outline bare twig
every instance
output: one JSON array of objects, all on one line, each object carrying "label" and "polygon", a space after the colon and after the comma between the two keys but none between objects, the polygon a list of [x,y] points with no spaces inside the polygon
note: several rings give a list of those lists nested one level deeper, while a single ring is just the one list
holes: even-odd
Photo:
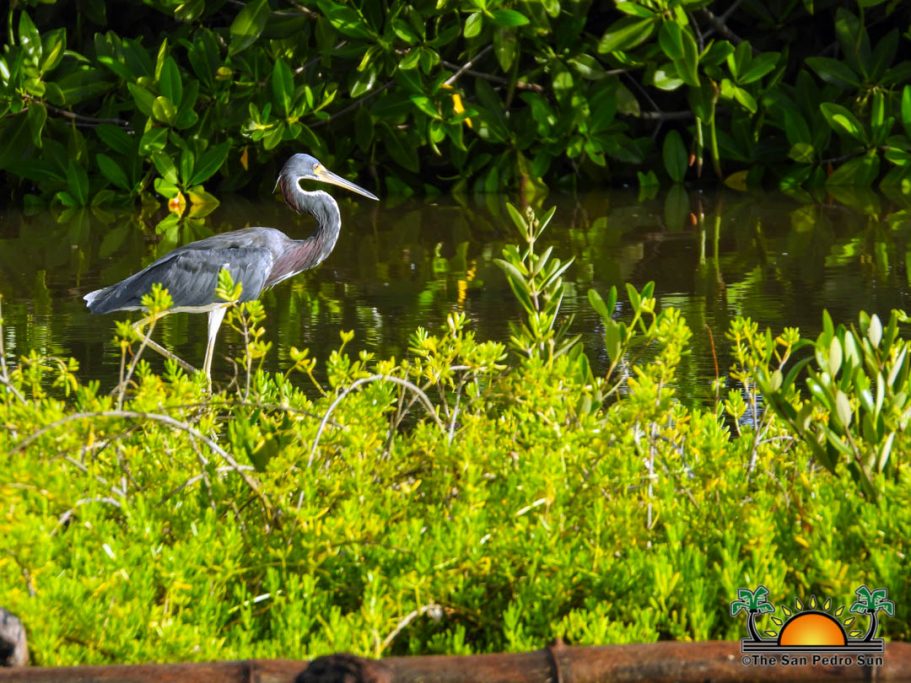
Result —
[{"label": "bare twig", "polygon": [[446,427],[440,419],[426,393],[412,382],[391,375],[372,375],[372,376],[356,380],[339,395],[328,408],[321,421],[309,456],[307,466],[311,467],[323,432],[331,414],[341,402],[345,398],[356,389],[363,385],[378,381],[388,381],[403,387],[413,392],[417,397],[445,436],[447,432]]},{"label": "bare twig", "polygon": [[[164,496],[164,500],[169,498],[194,484],[199,481],[207,478],[207,475],[203,472],[192,477]],[[230,466],[225,466],[216,469],[214,473],[221,474],[233,471],[236,469]],[[245,471],[251,471],[255,469],[251,466],[241,465],[238,468]]]},{"label": "bare twig", "polygon": [[639,118],[646,120],[668,121],[675,120],[688,120],[693,118],[694,116],[693,112],[688,110],[680,111],[666,112],[658,110],[658,111],[641,112]]},{"label": "bare twig", "polygon": [[142,339],[139,347],[130,364],[125,377],[118,386],[119,392],[117,403],[118,410],[122,408],[127,388],[144,349],[148,345],[159,316],[153,315],[139,321],[133,325],[133,329],[137,331],[145,324],[149,323],[149,330],[140,332]]},{"label": "bare twig", "polygon": [[272,507],[259,485],[235,459],[212,439],[190,425],[166,415],[152,413],[121,410],[75,413],[55,421],[40,429],[21,441],[11,449],[11,453],[16,453],[24,449],[40,437],[58,427],[76,421],[106,417],[113,418],[147,420],[161,423],[183,432],[204,443],[214,452],[230,465],[233,470],[238,473],[248,486],[257,495],[266,510],[271,510]]},{"label": "bare twig", "polygon": [[398,635],[411,623],[416,619],[427,614],[435,621],[439,621],[442,617],[444,613],[452,611],[446,609],[440,605],[435,603],[431,603],[414,610],[401,619],[392,632],[388,634],[380,646],[378,655],[387,649]]},{"label": "bare twig", "polygon": [[356,109],[364,104],[368,100],[385,91],[393,82],[391,79],[374,90],[364,95],[347,106],[329,116],[328,118],[317,121],[309,126],[312,129],[326,125],[332,121]]},{"label": "bare twig", "polygon": [[742,43],[742,39],[731,30],[727,25],[726,21],[740,5],[743,0],[736,0],[722,15],[718,16],[706,8],[700,11],[706,18],[711,25],[711,28],[704,32],[703,38],[707,39],[716,31],[736,44]]},{"label": "bare twig", "polygon": [[91,503],[104,503],[121,509],[122,507],[119,501],[110,497],[93,497],[77,500],[74,506],[59,516],[57,525],[51,533],[52,536],[56,534],[58,530],[66,524],[75,512],[77,508],[83,505]]},{"label": "bare twig", "polygon": [[54,106],[41,99],[25,94],[22,99],[26,102],[39,104],[45,107],[48,112],[68,119],[78,126],[91,127],[95,127],[102,124],[111,124],[119,126],[132,133],[132,128],[129,122],[125,120],[117,118],[112,118],[96,117],[80,114]]},{"label": "bare twig", "polygon": [[489,52],[493,48],[493,44],[491,43],[479,51],[476,55],[466,62],[449,78],[445,81],[444,85],[449,86],[453,85],[457,80],[479,60]]},{"label": "bare twig", "polygon": [[[509,85],[510,81],[506,78],[498,75],[479,71],[472,69],[464,69],[460,75],[468,75],[502,85]],[[519,90],[526,90],[539,93],[544,92],[544,88],[539,84],[518,80],[514,86]],[[464,68],[458,64],[444,60],[441,62],[445,67],[458,70]],[[613,70],[612,72],[608,72],[608,74],[625,72],[625,70]]]}]

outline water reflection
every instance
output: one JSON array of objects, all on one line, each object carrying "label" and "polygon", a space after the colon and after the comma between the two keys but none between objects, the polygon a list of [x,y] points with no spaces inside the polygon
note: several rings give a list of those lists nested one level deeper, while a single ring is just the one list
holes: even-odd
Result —
[{"label": "water reflection", "polygon": [[[560,258],[574,257],[566,304],[598,370],[606,366],[598,320],[587,304],[586,289],[654,280],[660,304],[680,307],[694,332],[693,351],[683,367],[682,392],[695,400],[707,399],[715,372],[709,341],[710,332],[719,351],[722,373],[727,368],[724,333],[733,315],[746,315],[774,328],[797,326],[811,334],[819,329],[821,309],[828,308],[836,320],[851,321],[861,308],[881,313],[907,306],[909,214],[873,195],[849,196],[847,204],[764,194],[689,194],[678,188],[644,201],[632,193],[602,193],[575,197],[550,195],[543,203],[559,207],[547,236]],[[465,200],[357,202],[342,197],[343,228],[336,250],[322,266],[279,285],[264,296],[273,348],[270,367],[287,367],[289,346],[308,347],[322,360],[338,345],[339,330],[356,330],[355,347],[398,358],[406,353],[410,334],[418,324],[436,328],[451,310],[464,310],[482,338],[508,339],[508,322],[519,312],[494,261],[514,234],[501,197],[490,196]],[[164,220],[157,206],[129,216],[88,210],[28,215],[14,211],[0,212],[0,291],[3,295],[6,349],[10,362],[29,349],[77,357],[85,376],[113,385],[118,371],[119,355],[112,342],[114,316],[90,316],[80,298],[85,292],[118,281],[179,244],[244,226],[269,225],[301,238],[310,231],[310,218],[295,216],[277,201],[255,203],[232,197],[206,218]],[[194,365],[201,364],[205,342],[205,316],[174,315],[158,327],[160,340]],[[232,372],[223,356],[238,353],[239,338],[226,330],[216,350],[215,378]]]}]

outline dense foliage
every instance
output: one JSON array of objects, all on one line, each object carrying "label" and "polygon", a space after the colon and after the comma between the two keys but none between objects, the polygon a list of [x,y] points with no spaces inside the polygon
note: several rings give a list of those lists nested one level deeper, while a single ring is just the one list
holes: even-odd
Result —
[{"label": "dense foliage", "polygon": [[369,174],[386,193],[469,189],[533,191],[539,184],[616,183],[638,179],[644,186],[659,183],[658,168],[673,182],[702,178],[704,163],[731,186],[764,183],[792,190],[870,185],[880,180],[893,192],[907,191],[911,153],[911,62],[906,61],[910,7],[905,3],[865,0],[856,3],[831,0],[774,1],[644,0],[616,2],[576,0],[465,0],[410,2],[151,0],[121,13],[100,0],[24,0],[8,3],[6,40],[0,60],[0,167],[16,195],[73,206],[122,201],[155,191],[182,211],[188,202],[201,212],[215,200],[205,189],[270,191],[277,164],[291,151],[309,150],[338,172]]},{"label": "dense foliage", "polygon": [[[506,249],[499,263],[524,311],[507,346],[478,339],[455,312],[441,331],[416,330],[404,359],[347,354],[350,332],[326,361],[326,383],[317,382],[310,352],[294,348],[285,373],[263,373],[262,307],[256,302],[232,308],[227,320],[245,339],[234,382],[209,395],[202,375],[189,376],[172,363],[155,375],[129,325],[119,326],[123,382],[111,391],[80,382],[75,362],[34,354],[0,365],[0,603],[24,617],[38,664],[261,657],[302,657],[346,650],[369,655],[533,649],[557,636],[585,644],[741,637],[743,621],[727,616],[740,588],[765,584],[776,603],[813,593],[847,603],[860,583],[886,588],[897,606],[911,601],[908,528],[911,523],[904,408],[909,356],[897,312],[888,324],[865,315],[857,328],[827,324],[817,341],[805,340],[794,329],[775,336],[740,318],[730,328],[735,363],[715,408],[688,408],[676,395],[676,373],[692,335],[676,308],[657,309],[651,286],[627,289],[625,315],[617,317],[618,292],[588,295],[602,319],[610,369],[594,377],[585,354],[562,323],[565,263],[538,244],[547,220],[512,212],[524,244]],[[911,637],[907,620],[884,618],[885,635]],[[160,291],[147,300],[153,312],[167,309],[168,296]],[[224,276],[219,291],[230,300],[238,291]],[[760,384],[775,410],[762,410]]]}]

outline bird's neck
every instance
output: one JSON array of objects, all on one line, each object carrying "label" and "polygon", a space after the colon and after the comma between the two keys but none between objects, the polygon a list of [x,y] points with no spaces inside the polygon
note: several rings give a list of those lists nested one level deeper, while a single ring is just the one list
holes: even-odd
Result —
[{"label": "bird's neck", "polygon": [[305,239],[297,241],[302,257],[307,260],[306,268],[312,268],[327,258],[335,246],[340,233],[340,213],[337,205],[330,195],[322,191],[300,191],[298,206],[298,211],[311,213],[317,221],[317,227],[314,233]]},{"label": "bird's neck", "polygon": [[289,204],[300,213],[311,213],[317,221],[317,228],[313,234],[303,240],[290,240],[272,268],[272,274],[266,283],[267,288],[273,286],[279,282],[300,272],[313,268],[326,259],[334,248],[340,232],[340,214],[336,203],[327,193],[320,191],[307,192],[297,189],[290,198]]}]

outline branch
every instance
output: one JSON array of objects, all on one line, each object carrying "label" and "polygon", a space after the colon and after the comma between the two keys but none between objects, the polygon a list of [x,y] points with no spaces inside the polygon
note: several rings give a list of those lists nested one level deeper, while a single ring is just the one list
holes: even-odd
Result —
[{"label": "branch", "polygon": [[414,610],[400,620],[392,632],[387,635],[380,647],[380,652],[385,651],[399,634],[403,630],[413,621],[421,616],[428,615],[435,621],[439,621],[445,612],[451,612],[440,605],[435,603],[431,603]]},{"label": "branch", "polygon": [[320,127],[327,124],[333,120],[340,117],[361,106],[368,100],[381,93],[389,87],[393,82],[391,79],[375,90],[366,94],[327,118],[318,121],[309,126],[312,129]]},{"label": "branch", "polygon": [[378,381],[388,381],[403,387],[415,393],[429,414],[434,420],[444,436],[447,434],[446,426],[442,423],[426,393],[413,383],[394,376],[384,375],[373,375],[355,381],[338,396],[329,407],[321,421],[308,460],[307,467],[311,468],[320,439],[330,415],[341,402],[346,397],[357,388],[365,384]]},{"label": "branch", "polygon": [[[510,81],[507,78],[493,74],[477,71],[473,69],[464,69],[463,73],[469,75],[501,85],[509,85]],[[515,87],[520,90],[526,90],[538,93],[544,92],[544,87],[535,83],[529,83],[525,81],[517,81]],[[462,69],[458,64],[443,60],[441,63],[448,68],[457,69]]]},{"label": "branch", "polygon": [[94,497],[90,498],[84,498],[77,501],[72,508],[68,510],[59,516],[57,525],[50,535],[55,535],[58,529],[67,523],[79,506],[91,503],[104,503],[121,509],[122,507],[119,501],[110,497]]},{"label": "branch", "polygon": [[481,50],[472,58],[460,67],[457,70],[451,77],[444,82],[444,86],[450,86],[454,84],[462,74],[469,70],[474,64],[477,61],[485,55],[493,48],[493,44],[491,43]]},{"label": "branch", "polygon": [[641,112],[639,118],[643,120],[658,121],[683,120],[688,120],[693,118],[693,112],[688,110],[678,111],[669,112],[657,111]]},{"label": "branch", "polygon": [[736,0],[720,17],[716,15],[708,9],[702,9],[701,12],[706,18],[711,25],[710,29],[704,33],[704,38],[708,38],[716,31],[736,44],[742,43],[742,39],[729,28],[726,23],[727,20],[739,6],[743,0]]},{"label": "branch", "polygon": [[15,453],[24,449],[43,435],[58,427],[71,422],[102,417],[147,420],[161,423],[186,433],[204,443],[238,473],[248,486],[257,496],[267,510],[271,510],[271,505],[261,490],[259,485],[233,457],[213,440],[190,425],[179,421],[169,416],[153,413],[118,410],[81,413],[76,413],[57,420],[47,425],[23,440],[11,449],[10,453]]},{"label": "branch", "polygon": [[71,120],[78,126],[95,127],[102,124],[113,124],[132,132],[132,128],[129,122],[125,120],[117,118],[103,118],[79,114],[50,104],[43,100],[38,99],[26,94],[23,97],[23,101],[42,105],[51,113]]}]

